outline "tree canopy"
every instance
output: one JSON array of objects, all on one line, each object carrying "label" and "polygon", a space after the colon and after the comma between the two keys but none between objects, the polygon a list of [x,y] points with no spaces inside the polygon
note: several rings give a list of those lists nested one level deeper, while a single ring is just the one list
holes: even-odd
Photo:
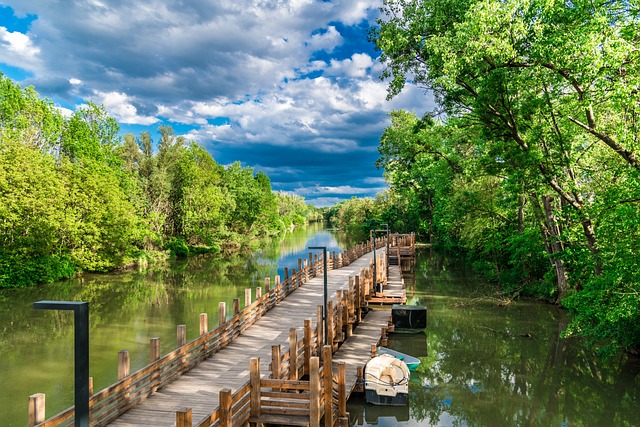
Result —
[{"label": "tree canopy", "polygon": [[468,254],[476,266],[511,290],[550,296],[570,309],[574,318],[566,334],[580,335],[599,345],[604,355],[640,346],[640,275],[637,265],[640,219],[639,164],[640,7],[636,1],[476,0],[386,0],[382,9],[384,17],[371,35],[387,68],[383,76],[390,79],[388,97],[396,96],[406,84],[415,84],[434,92],[440,109],[421,119],[407,112],[393,112],[392,123],[381,138],[379,167],[383,167],[394,192],[405,194],[423,209],[421,231]]},{"label": "tree canopy", "polygon": [[235,163],[227,167],[218,164],[202,146],[176,135],[171,127],[161,125],[157,144],[148,133],[121,135],[118,123],[102,107],[91,103],[65,118],[50,101],[43,99],[31,88],[22,88],[0,74],[0,287],[23,286],[68,277],[79,271],[107,271],[137,262],[155,251],[167,249],[177,255],[215,251],[245,245],[253,239],[291,229],[317,214],[302,198],[272,191],[270,180],[265,174]]}]

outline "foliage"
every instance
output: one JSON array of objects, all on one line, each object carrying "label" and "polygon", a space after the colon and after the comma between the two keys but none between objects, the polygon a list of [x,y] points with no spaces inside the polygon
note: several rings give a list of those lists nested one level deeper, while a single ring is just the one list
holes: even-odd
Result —
[{"label": "foliage", "polygon": [[166,249],[176,256],[219,252],[222,246],[235,247],[257,238],[290,229],[317,217],[317,210],[306,205],[301,197],[274,193],[269,179],[265,174],[235,163],[226,168],[218,164],[202,146],[176,135],[170,126],[159,127],[160,138],[156,147],[148,131],[137,137],[129,133],[120,138],[118,123],[108,115],[103,107],[89,103],[65,119],[50,101],[41,99],[32,88],[23,89],[0,74],[0,287],[24,286],[69,277],[79,271],[107,271],[147,259],[144,254]]},{"label": "foliage", "polygon": [[370,36],[382,53],[389,84],[389,98],[398,94],[408,81],[433,91],[442,110],[442,122],[401,112],[391,113],[392,123],[381,138],[379,166],[384,168],[393,192],[401,193],[421,210],[420,217],[426,220],[420,232],[468,255],[476,267],[514,293],[535,292],[564,303],[574,315],[568,334],[585,336],[607,354],[640,346],[640,335],[629,323],[637,320],[640,274],[637,265],[637,225],[640,219],[638,174],[640,167],[636,154],[640,148],[637,93],[640,86],[638,5],[626,2],[507,0],[499,3],[487,0],[446,1],[418,0],[386,0],[382,9],[385,16]]}]

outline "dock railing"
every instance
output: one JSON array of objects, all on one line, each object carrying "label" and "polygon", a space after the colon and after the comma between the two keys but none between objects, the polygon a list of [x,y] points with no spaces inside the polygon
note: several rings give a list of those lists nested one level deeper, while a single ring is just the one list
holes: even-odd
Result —
[{"label": "dock railing", "polygon": [[[218,309],[218,327],[209,332],[207,313],[200,313],[200,336],[185,344],[185,325],[177,325],[177,348],[164,356],[160,356],[160,338],[150,338],[150,364],[130,374],[129,355],[127,350],[120,351],[118,355],[118,381],[90,396],[90,421],[92,426],[106,425],[149,396],[161,387],[169,383],[227,345],[288,295],[313,277],[323,274],[323,260],[316,256],[314,260],[309,253],[309,260],[298,260],[298,270],[284,268],[285,280],[281,282],[279,275],[274,278],[275,285],[271,287],[270,278],[265,279],[264,295],[261,286],[256,288],[256,300],[251,302],[251,288],[245,291],[245,307],[241,312],[239,298],[233,300],[233,316],[227,320],[225,303],[220,303]],[[336,301],[329,301],[328,316],[330,324],[328,340],[333,351],[350,333],[354,324],[360,321],[366,302],[374,292],[372,260],[368,269],[361,269],[360,274],[349,278],[349,289],[339,293]],[[74,420],[74,407],[69,408],[45,420],[45,394],[39,393],[29,396],[28,427],[48,427],[72,425]],[[322,326],[322,306],[318,306],[317,327],[311,336],[307,336],[305,320],[305,337],[300,345],[304,348],[302,364],[295,358],[295,368],[308,375],[312,357],[322,357],[319,351],[324,341]],[[339,254],[332,252],[328,257],[327,268],[331,270],[346,266],[374,249],[371,241]],[[220,411],[224,412],[232,408],[243,408],[246,403],[242,393],[246,386],[232,394],[228,391],[220,395]],[[386,246],[386,239],[379,239],[376,246],[380,248]],[[190,416],[186,412],[178,417],[185,423]],[[385,271],[378,267],[377,272]],[[212,416],[211,420],[221,418]],[[207,425],[219,425],[212,422]],[[292,366],[290,358],[288,366]]]}]

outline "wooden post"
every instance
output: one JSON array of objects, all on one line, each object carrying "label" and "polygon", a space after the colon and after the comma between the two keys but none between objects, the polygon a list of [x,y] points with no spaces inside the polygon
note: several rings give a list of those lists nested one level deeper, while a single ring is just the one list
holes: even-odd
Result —
[{"label": "wooden post", "polygon": [[323,330],[324,332],[323,313],[323,305],[319,305],[317,308],[317,320],[316,327],[317,345],[318,353],[321,358],[321,353],[320,349],[324,344],[324,335]]},{"label": "wooden post", "polygon": [[192,427],[192,409],[190,408],[183,408],[185,409],[178,410],[176,413],[176,427]]},{"label": "wooden post", "polygon": [[332,408],[333,402],[333,386],[332,363],[332,345],[327,345],[323,347],[323,373],[324,395],[324,427],[333,427],[333,412]]},{"label": "wooden post", "polygon": [[256,294],[256,300],[259,300],[262,296],[262,287],[258,286],[255,290]]},{"label": "wooden post", "polygon": [[278,288],[281,284],[281,277],[278,275],[276,275],[274,279],[275,283],[274,287]]},{"label": "wooden post", "polygon": [[121,350],[118,354],[118,370],[117,377],[119,381],[128,376],[130,372],[130,356],[128,350]]},{"label": "wooden post", "polygon": [[364,297],[361,288],[359,275],[354,277],[355,286],[355,290],[356,308],[355,312],[356,320],[355,318],[356,323],[360,323],[362,319],[362,304]]},{"label": "wooden post", "polygon": [[284,267],[284,281],[286,282],[289,278],[289,271],[288,267]]},{"label": "wooden post", "polygon": [[343,290],[336,290],[336,312],[337,312],[335,329],[336,333],[336,342],[343,342],[343,332],[342,334],[344,306]]},{"label": "wooden post", "polygon": [[219,394],[219,398],[220,418],[219,427],[233,427],[233,422],[232,418],[233,414],[232,407],[232,393],[230,389],[226,388],[221,390]]},{"label": "wooden post", "polygon": [[297,271],[301,274],[303,273],[303,262],[301,258],[298,258],[298,267]]},{"label": "wooden post", "polygon": [[200,313],[200,321],[199,325],[200,329],[200,335],[205,335],[208,331],[208,317],[207,313]]},{"label": "wooden post", "polygon": [[304,322],[304,374],[309,374],[309,364],[312,354],[311,342],[311,338],[312,330],[311,332],[312,324],[312,319],[305,319]]},{"label": "wooden post", "polygon": [[[333,346],[334,339],[335,335],[334,322],[334,317],[333,300],[329,300],[327,306],[327,320],[328,324],[327,331],[328,329],[327,336],[327,344]],[[323,365],[325,362],[323,358]]]},{"label": "wooden post", "polygon": [[226,322],[226,303],[224,302],[219,302],[218,309],[218,326],[223,326]]},{"label": "wooden post", "polygon": [[271,281],[270,277],[266,277],[264,280],[265,293],[269,293],[269,292],[271,289]]},{"label": "wooden post", "polygon": [[387,344],[387,327],[382,327],[381,330],[381,344],[382,346],[386,346]]},{"label": "wooden post", "polygon": [[89,394],[90,396],[93,395],[93,391],[94,387],[93,376],[89,377]]},{"label": "wooden post", "polygon": [[246,288],[248,289],[245,289],[245,307],[246,307],[250,306],[252,302],[251,295],[252,292],[250,288]]},{"label": "wooden post", "polygon": [[150,361],[153,362],[159,359],[160,357],[160,339],[159,337],[155,337],[150,339]]},{"label": "wooden post", "polygon": [[290,365],[289,374],[289,380],[298,380],[298,353],[297,336],[297,332],[296,328],[290,328],[289,335],[289,367]]},{"label": "wooden post", "polygon": [[358,366],[360,367],[357,367],[357,377],[356,384],[354,390],[356,392],[363,393],[365,392],[364,385],[364,369],[362,366]]},{"label": "wooden post", "polygon": [[377,348],[376,344],[372,344],[371,347],[371,358],[372,358],[376,357],[377,349]]},{"label": "wooden post", "polygon": [[271,363],[272,379],[281,379],[281,349],[280,345],[272,345],[272,359]]},{"label": "wooden post", "polygon": [[[150,358],[151,364],[159,359],[160,359],[160,337],[155,337],[150,339]],[[151,393],[155,393],[160,385],[160,372],[156,364],[150,374],[150,378],[149,380]]]},{"label": "wooden post", "polygon": [[[308,267],[310,267],[305,270],[305,277],[306,281],[308,281],[310,277],[310,271],[312,267],[314,270],[314,276],[317,276],[317,273],[315,273],[315,266],[313,262],[313,253],[311,252],[309,252],[308,257]],[[316,260],[317,258],[317,253],[316,255]]]},{"label": "wooden post", "polygon": [[338,418],[340,418],[347,416],[346,405],[347,401],[346,396],[346,367],[345,362],[340,362],[338,366]]},{"label": "wooden post", "polygon": [[320,423],[321,415],[320,400],[321,402],[321,387],[319,369],[319,357],[312,357],[310,360],[309,374],[310,390],[310,427],[319,427]]},{"label": "wooden post", "polygon": [[239,314],[240,310],[240,302],[239,298],[234,298],[233,301],[233,316],[235,316]]},{"label": "wooden post", "polygon": [[184,346],[186,343],[186,325],[182,324],[177,326],[176,337],[176,345],[178,348]]},{"label": "wooden post", "polygon": [[261,413],[260,394],[260,358],[251,358],[250,361],[250,417],[260,417]]},{"label": "wooden post", "polygon": [[45,421],[45,402],[46,404],[45,394],[41,393],[30,395],[28,406],[28,427],[32,427],[36,425]]}]

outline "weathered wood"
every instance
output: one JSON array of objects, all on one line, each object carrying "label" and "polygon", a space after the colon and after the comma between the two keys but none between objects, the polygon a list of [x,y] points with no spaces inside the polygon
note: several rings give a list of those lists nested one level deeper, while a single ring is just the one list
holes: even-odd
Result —
[{"label": "weathered wood", "polygon": [[200,318],[199,327],[200,335],[205,335],[208,331],[208,314],[206,313],[200,313]]},{"label": "weathered wood", "polygon": [[155,338],[150,338],[150,361],[153,362],[159,359],[160,357],[160,338],[158,337],[153,337]]},{"label": "weathered wood", "polygon": [[220,422],[219,427],[232,427],[233,425],[232,416],[233,418],[232,403],[232,393],[230,389],[226,388],[220,391],[219,396],[220,418]]},{"label": "weathered wood", "polygon": [[129,375],[130,371],[130,356],[128,350],[121,350],[118,354],[118,371],[117,376],[118,380],[121,380]]},{"label": "weathered wood", "polygon": [[190,408],[186,408],[184,409],[178,410],[176,413],[176,427],[192,427],[192,409]]},{"label": "weathered wood", "polygon": [[323,347],[323,386],[324,394],[323,398],[324,402],[324,416],[325,420],[324,425],[326,427],[333,427],[333,417],[332,413],[333,399],[332,395],[333,387],[332,364],[332,355],[333,351],[331,345],[327,345]]},{"label": "weathered wood", "polygon": [[289,333],[289,380],[298,380],[298,364],[297,366],[298,358],[297,332],[296,328],[290,328]]},{"label": "weathered wood", "polygon": [[222,325],[225,324],[226,320],[226,303],[224,302],[219,302],[218,307],[218,325]]},{"label": "weathered wood", "polygon": [[303,373],[308,375],[309,371],[309,362],[312,355],[312,349],[311,345],[312,337],[312,319],[304,319],[304,358]]},{"label": "weathered wood", "polygon": [[186,325],[177,325],[176,336],[176,347],[180,347],[186,344]]},{"label": "weathered wood", "polygon": [[237,316],[240,312],[240,299],[238,298],[234,298],[233,301],[233,316]]},{"label": "weathered wood", "polygon": [[261,413],[260,396],[260,358],[250,358],[250,392],[251,396],[250,411],[251,417],[260,417]]},{"label": "weathered wood", "polygon": [[[265,336],[273,331],[274,323],[269,323],[267,328],[261,327],[255,332],[249,331],[247,337],[257,337],[253,344],[243,344],[243,354],[222,359],[222,375],[233,379],[228,383],[221,379],[208,380],[208,384],[203,386],[197,382],[199,377],[208,378],[202,370],[221,363],[217,357],[209,359],[214,353],[221,354],[220,350],[235,338],[244,333],[269,310],[301,284],[302,272],[260,298],[223,324],[212,331],[207,331],[194,340],[158,359],[142,369],[93,395],[90,400],[91,404],[92,423],[103,426],[125,412],[129,411],[123,419],[124,423],[138,424],[142,413],[153,413],[134,406],[145,400],[160,409],[171,403],[162,400],[179,393],[169,382],[203,362],[203,368],[198,368],[197,376],[188,378],[187,384],[182,389],[197,387],[202,390],[209,390],[211,386],[218,387],[214,400],[203,399],[198,395],[194,395],[192,403],[201,407],[203,401],[214,409],[219,405],[218,393],[222,384],[229,384],[235,388],[242,375],[250,376],[249,372],[239,366],[238,361],[257,353],[260,343],[265,341]],[[314,294],[314,298],[304,296],[292,305],[285,304],[275,315],[280,342],[286,341],[287,335],[291,328],[290,319],[303,319],[308,313],[308,301],[317,304],[323,297],[316,292],[323,287],[313,286],[306,289],[304,295],[310,292]],[[241,425],[249,420],[251,397],[249,380],[247,382],[244,397],[238,397],[237,404],[234,396],[233,416],[234,425]],[[286,379],[297,363],[303,373],[305,357],[304,352],[305,345],[302,341],[291,348],[298,348],[299,358],[288,353],[280,358],[281,366],[281,375]],[[322,305],[320,311],[319,326],[315,333],[309,320],[310,349],[322,344]],[[70,408],[48,420],[45,425],[57,425],[73,418],[73,410]],[[305,406],[304,400],[296,396],[294,403],[289,403],[287,397],[277,398],[283,400],[282,409],[291,409],[302,410],[301,406]],[[218,409],[198,422],[198,426],[209,426],[218,422],[219,406]],[[370,245],[359,245],[355,251],[347,252],[354,255],[345,256],[345,262],[351,258],[355,261],[357,252],[366,250]],[[168,392],[149,397],[158,387],[167,387]],[[330,292],[335,292],[342,285],[329,281]],[[273,387],[276,388],[289,387],[289,383],[286,381]],[[338,323],[337,313],[336,309],[332,318],[334,325]],[[356,335],[367,328],[360,325],[354,333]],[[365,270],[362,277],[371,277],[370,272]],[[269,408],[271,412],[279,410],[277,405]],[[375,332],[380,333],[382,325],[375,328]],[[158,425],[168,425],[165,418]],[[350,342],[346,342],[340,349],[350,346]],[[349,379],[352,375],[348,374],[347,384],[354,383]],[[318,413],[323,413],[325,408],[323,404]],[[351,268],[357,271],[361,268],[357,265]],[[313,405],[309,402],[309,414]],[[333,412],[337,413],[337,407],[333,406]],[[334,301],[334,307],[338,306],[338,301]],[[266,345],[272,345],[269,338]],[[150,407],[145,403],[141,408]],[[348,290],[344,290],[346,295],[348,300]],[[352,390],[348,386],[347,395]],[[48,424],[54,419],[56,424]],[[196,386],[190,385],[195,380]],[[306,306],[299,301],[307,302]],[[212,420],[208,425],[206,420]],[[215,371],[221,370],[216,366]]]},{"label": "weathered wood", "polygon": [[281,378],[281,345],[272,345],[272,352],[271,350],[272,357],[271,368],[272,374],[272,378],[277,379]]},{"label": "weathered wood", "polygon": [[338,362],[338,376],[337,380],[338,390],[338,417],[346,417],[347,414],[346,409],[347,398],[346,393],[346,366],[345,362]]},{"label": "weathered wood", "polygon": [[248,289],[245,289],[245,307],[247,307],[251,305],[252,301],[252,291],[250,288],[246,288]]},{"label": "weathered wood", "polygon": [[310,361],[310,370],[309,374],[310,386],[310,427],[319,427],[322,415],[321,404],[321,385],[319,369],[319,357],[312,357]]},{"label": "weathered wood", "polygon": [[29,396],[28,413],[28,427],[32,427],[36,425],[45,421],[45,409],[46,401],[45,394],[40,393]]}]

